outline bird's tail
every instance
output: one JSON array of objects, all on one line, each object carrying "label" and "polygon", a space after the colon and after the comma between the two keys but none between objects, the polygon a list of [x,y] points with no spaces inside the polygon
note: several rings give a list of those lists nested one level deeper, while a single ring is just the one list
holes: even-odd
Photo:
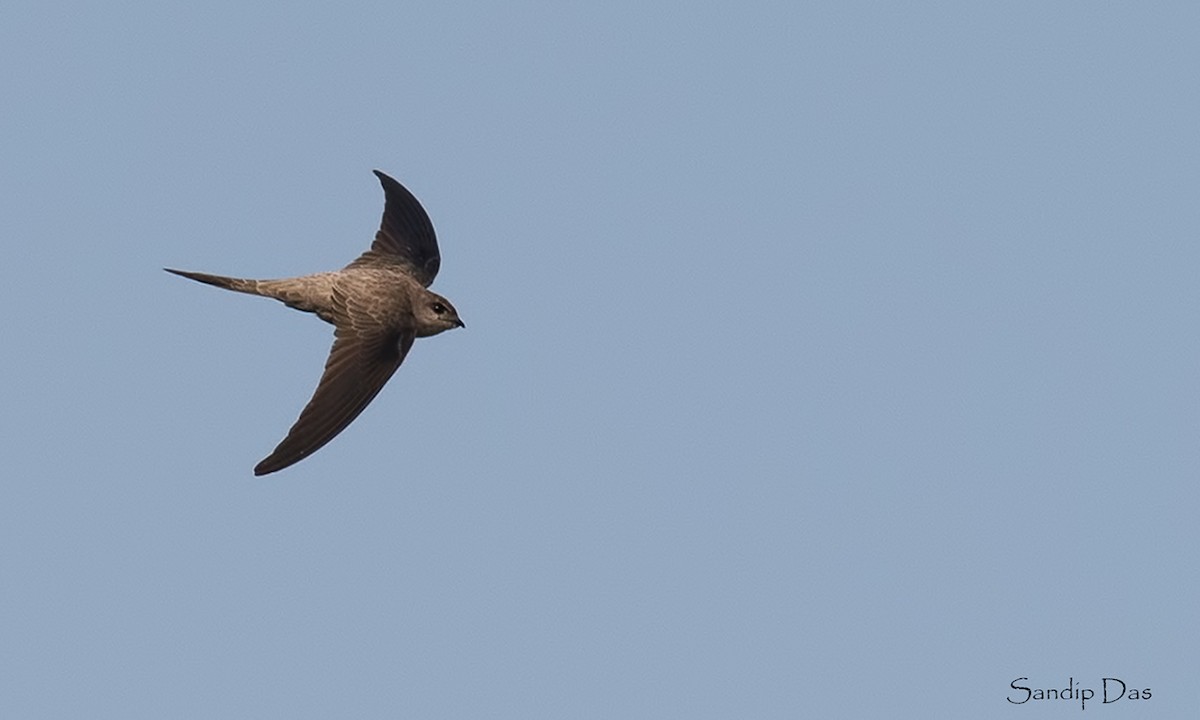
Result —
[{"label": "bird's tail", "polygon": [[164,268],[168,272],[200,282],[229,290],[276,299],[295,309],[316,314],[325,321],[336,324],[332,298],[333,279],[336,273],[321,273],[293,278],[260,280],[235,278],[210,274]]},{"label": "bird's tail", "polygon": [[196,272],[186,271],[164,268],[168,272],[197,281],[233,291],[259,295],[265,294],[260,290],[260,281],[255,280],[235,278]]}]

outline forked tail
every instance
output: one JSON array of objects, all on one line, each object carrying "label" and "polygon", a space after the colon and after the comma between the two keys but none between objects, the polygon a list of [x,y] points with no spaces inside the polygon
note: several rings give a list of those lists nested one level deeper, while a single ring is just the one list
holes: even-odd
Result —
[{"label": "forked tail", "polygon": [[167,272],[200,282],[235,291],[258,295],[262,294],[259,289],[259,281],[221,276],[203,273],[164,268]]},{"label": "forked tail", "polygon": [[333,279],[336,273],[321,273],[293,278],[266,280],[245,279],[163,268],[168,272],[203,283],[234,291],[276,299],[295,309],[316,314],[325,321],[336,324],[332,296]]}]

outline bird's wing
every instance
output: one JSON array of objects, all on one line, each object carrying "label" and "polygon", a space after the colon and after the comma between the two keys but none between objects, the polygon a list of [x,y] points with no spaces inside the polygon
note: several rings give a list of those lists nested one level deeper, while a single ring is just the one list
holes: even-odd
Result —
[{"label": "bird's wing", "polygon": [[[312,397],[285,438],[272,453],[255,467],[255,475],[264,475],[287,467],[309,456],[330,441],[351,423],[371,401],[399,367],[414,341],[414,332],[383,328],[364,313],[347,312],[337,323],[334,342],[322,376]],[[335,294],[335,299],[345,311],[344,301]]]},{"label": "bird's wing", "polygon": [[432,222],[418,200],[402,184],[376,169],[373,173],[378,177],[385,192],[385,207],[380,228],[370,249],[354,261],[350,266],[404,265],[411,275],[426,287],[431,285],[440,267],[440,256]]}]

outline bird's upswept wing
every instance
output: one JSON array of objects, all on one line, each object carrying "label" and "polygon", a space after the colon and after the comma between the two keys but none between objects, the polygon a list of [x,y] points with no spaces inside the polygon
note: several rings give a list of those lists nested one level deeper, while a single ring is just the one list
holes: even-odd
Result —
[{"label": "bird's upswept wing", "polygon": [[370,249],[348,266],[404,265],[413,277],[426,287],[431,285],[440,267],[440,256],[432,222],[418,200],[401,184],[381,171],[375,170],[374,174],[378,177],[385,192],[385,207],[380,227]]}]

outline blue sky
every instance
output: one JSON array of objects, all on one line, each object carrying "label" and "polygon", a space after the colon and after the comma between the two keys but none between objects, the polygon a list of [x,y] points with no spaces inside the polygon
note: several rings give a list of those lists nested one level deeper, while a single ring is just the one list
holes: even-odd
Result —
[{"label": "blue sky", "polygon": [[[1200,419],[1197,327],[1200,11],[1194,3],[735,3],[207,3],[17,3],[0,10],[0,180],[7,348],[0,356],[4,482],[0,486],[0,713],[6,717],[591,718],[1002,717],[1078,713],[1076,700],[1010,704],[1011,684],[1100,689],[1105,676],[1153,694],[1096,708],[1175,718],[1195,711],[1198,634],[1196,558]],[[383,206],[373,167],[394,175],[421,199],[438,229],[444,263],[433,288],[454,301],[468,328],[417,342],[400,372],[349,430],[296,467],[256,480],[250,470],[283,436],[315,386],[332,336],[327,324],[269,301],[220,291],[162,273],[163,266],[250,277],[280,277],[341,267],[368,246]]]}]

